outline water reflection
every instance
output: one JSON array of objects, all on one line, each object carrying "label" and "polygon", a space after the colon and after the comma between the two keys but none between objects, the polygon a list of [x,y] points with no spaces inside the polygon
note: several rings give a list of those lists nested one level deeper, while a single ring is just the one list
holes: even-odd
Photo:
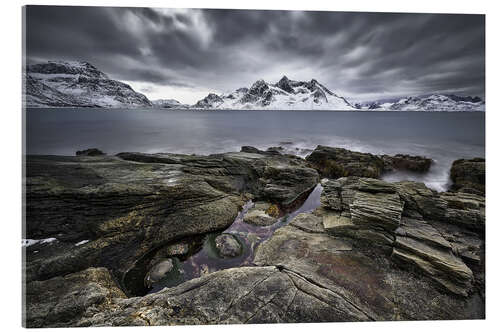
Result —
[{"label": "water reflection", "polygon": [[243,247],[243,251],[240,256],[233,258],[223,258],[218,255],[215,246],[214,238],[222,232],[214,233],[205,236],[201,250],[183,261],[178,261],[174,271],[163,279],[154,285],[150,292],[156,292],[166,287],[173,287],[185,281],[193,279],[209,273],[228,268],[235,267],[247,266],[251,265],[254,258],[255,251],[259,244],[271,237],[275,230],[286,225],[298,214],[312,211],[320,206],[320,198],[323,187],[319,183],[299,208],[279,218],[277,222],[270,226],[264,227],[248,224],[243,221],[243,217],[254,204],[251,200],[243,208],[231,226],[221,233],[231,234],[238,238]]}]

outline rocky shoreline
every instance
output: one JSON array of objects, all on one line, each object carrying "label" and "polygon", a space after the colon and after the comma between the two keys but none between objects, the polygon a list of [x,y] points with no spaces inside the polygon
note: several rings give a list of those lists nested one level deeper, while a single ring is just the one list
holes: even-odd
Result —
[{"label": "rocky shoreline", "polygon": [[[450,191],[438,193],[419,183],[407,181],[389,183],[378,179],[383,173],[398,170],[425,173],[433,163],[425,157],[403,155],[383,156],[354,152],[338,148],[319,146],[305,159],[282,153],[277,146],[264,151],[246,146],[239,152],[205,156],[170,154],[148,154],[127,152],[108,157],[96,149],[81,151],[75,157],[30,155],[26,157],[26,215],[25,238],[33,241],[24,248],[25,327],[194,324],[447,319],[482,319],[485,314],[484,258],[485,202],[485,159],[459,160],[454,163],[450,172],[453,183]],[[214,249],[225,261],[240,256],[243,250],[241,240],[223,231],[230,227],[249,203],[241,222],[261,229],[279,225],[269,237],[257,245],[247,264],[212,272],[201,272],[198,277],[148,295],[148,288],[168,274],[181,262],[199,251],[204,237],[214,233]],[[293,215],[318,185],[322,189],[320,199],[314,209]]]}]

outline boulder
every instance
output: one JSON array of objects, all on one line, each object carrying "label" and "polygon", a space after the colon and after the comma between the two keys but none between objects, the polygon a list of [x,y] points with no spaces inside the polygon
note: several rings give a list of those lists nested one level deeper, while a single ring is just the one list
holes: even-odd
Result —
[{"label": "boulder", "polygon": [[400,170],[404,170],[421,173],[426,172],[429,170],[432,164],[432,159],[420,156],[415,156],[403,154],[397,154],[393,156],[387,155],[381,155],[384,162],[384,170],[387,171]]},{"label": "boulder", "polygon": [[485,158],[475,158],[473,159],[461,159],[453,162],[450,172],[450,177],[453,183],[451,189],[455,191],[470,193],[485,196]]},{"label": "boulder", "polygon": [[215,238],[214,243],[215,241],[215,248],[217,249],[218,253],[221,257],[236,257],[242,254],[242,246],[236,237],[236,236],[229,234],[221,234]]},{"label": "boulder", "polygon": [[266,152],[261,150],[260,150],[257,148],[250,146],[242,146],[240,151],[242,152],[249,153],[262,154]]},{"label": "boulder", "polygon": [[306,160],[319,172],[321,176],[334,179],[342,177],[351,176],[378,178],[384,169],[384,162],[380,157],[367,153],[354,152],[341,148],[335,148],[319,145],[311,154],[306,157]]},{"label": "boulder", "polygon": [[427,172],[432,164],[432,159],[420,156],[415,156],[399,154],[393,156],[387,155],[375,155],[367,153],[356,152],[341,148],[336,148],[319,145],[306,159],[322,176],[334,179],[349,176],[354,176],[374,178],[379,178],[382,173],[397,170],[402,170],[414,172]]},{"label": "boulder", "polygon": [[76,152],[76,156],[101,156],[106,154],[96,148],[91,148],[89,149],[78,151]]}]

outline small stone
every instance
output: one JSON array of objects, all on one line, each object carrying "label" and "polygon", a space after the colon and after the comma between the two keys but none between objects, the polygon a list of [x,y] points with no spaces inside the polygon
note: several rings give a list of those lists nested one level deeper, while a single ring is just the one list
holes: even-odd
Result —
[{"label": "small stone", "polygon": [[235,236],[228,234],[221,234],[215,238],[215,246],[220,256],[225,257],[235,257],[239,256],[242,252],[242,247],[238,240],[237,240]]},{"label": "small stone", "polygon": [[265,211],[257,209],[252,209],[244,216],[243,220],[245,223],[252,224],[258,226],[269,226],[277,222],[277,219],[267,214],[266,213]]},{"label": "small stone", "polygon": [[171,272],[174,267],[174,265],[172,259],[168,258],[168,259],[163,260],[158,263],[151,268],[149,272],[145,275],[144,282],[145,286],[150,287],[155,283],[159,281],[164,277],[170,272]]}]

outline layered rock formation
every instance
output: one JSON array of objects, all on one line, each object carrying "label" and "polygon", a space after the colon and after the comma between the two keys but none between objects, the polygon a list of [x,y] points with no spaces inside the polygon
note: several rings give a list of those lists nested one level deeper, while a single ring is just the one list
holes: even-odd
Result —
[{"label": "layered rock formation", "polygon": [[[27,156],[26,238],[39,239],[56,238],[51,242],[39,242],[26,248],[25,277],[26,285],[25,324],[30,327],[203,324],[238,323],[450,319],[484,318],[484,196],[457,191],[437,193],[420,183],[408,182],[388,183],[377,179],[350,175],[321,180],[321,197],[317,209],[299,214],[289,221],[282,215],[304,200],[319,181],[318,173],[308,166],[315,163],[291,156],[246,147],[243,152],[201,156],[162,154],[123,153],[116,156]],[[258,203],[246,213],[284,221],[256,250],[247,267],[223,269],[144,296],[138,293],[138,285],[144,288],[145,278],[156,279],[176,271],[176,264],[197,250],[196,239],[212,231],[221,231],[233,223],[244,203],[251,198]],[[346,170],[385,168],[384,157],[350,154],[358,159],[335,158],[336,163]],[[236,255],[237,245],[231,235],[219,236],[220,249]],[[402,164],[399,156],[396,163],[392,159],[391,168]],[[348,156],[349,152],[341,151],[336,156]],[[411,162],[424,160],[407,157]],[[265,223],[257,228],[270,228]]]},{"label": "layered rock formation", "polygon": [[[429,276],[449,291],[466,297],[471,290],[474,279],[472,271],[464,262],[474,256],[477,263],[481,262],[481,246],[484,229],[484,198],[480,196],[448,193],[439,194],[418,183],[406,182],[391,184],[372,179],[349,177],[324,182],[323,206],[324,224],[326,231],[336,236],[356,239],[372,246],[378,246],[390,254],[394,262],[416,269]],[[464,242],[460,237],[463,233],[475,238],[468,248],[472,253],[465,253],[463,246],[455,245]],[[449,230],[455,229],[456,235]]]}]

